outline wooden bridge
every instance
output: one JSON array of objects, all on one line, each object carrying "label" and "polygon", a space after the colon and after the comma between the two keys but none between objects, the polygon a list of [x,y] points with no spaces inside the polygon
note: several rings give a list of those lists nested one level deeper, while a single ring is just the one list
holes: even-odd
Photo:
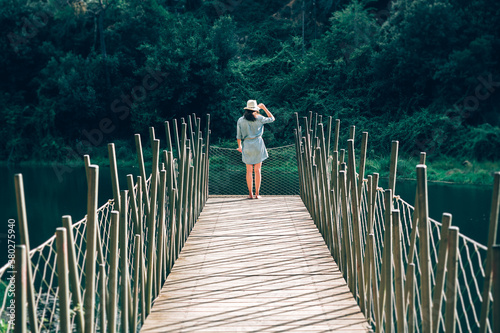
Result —
[{"label": "wooden bridge", "polygon": [[[359,151],[355,150],[355,127],[349,127],[347,150],[340,148],[340,121],[333,122],[331,116],[323,126],[323,117],[309,113],[300,125],[298,115],[294,146],[270,153],[269,162],[291,148],[293,162],[280,162],[273,173],[297,176],[298,196],[265,196],[258,200],[245,200],[244,196],[209,196],[209,179],[230,182],[238,178],[244,183],[244,169],[234,154],[211,159],[208,116],[203,132],[200,119],[193,115],[182,121],[165,122],[166,139],[162,150],[154,129],[150,127],[151,170],[146,172],[141,135],[134,135],[140,176],[127,175],[127,189],[121,191],[114,144],[108,145],[114,197],[101,207],[97,207],[99,168],[85,156],[88,186],[87,216],[74,224],[70,216],[64,216],[54,236],[36,248],[30,248],[22,174],[15,176],[20,244],[13,260],[0,269],[0,278],[4,287],[0,295],[0,330],[7,332],[190,332],[325,332],[334,331],[419,332],[492,332],[500,329],[500,287],[500,248],[495,246],[500,204],[500,173],[495,173],[488,245],[482,245],[461,234],[451,223],[451,215],[443,214],[442,223],[429,219],[425,152],[416,168],[417,185],[415,204],[411,206],[396,195],[398,141],[392,142],[389,184],[388,189],[379,188],[377,174],[364,176],[369,134],[363,132]],[[234,179],[235,168],[243,173]],[[271,182],[273,178],[267,175],[262,181]],[[288,186],[284,181],[274,187]]]},{"label": "wooden bridge", "polygon": [[369,331],[368,323],[356,303],[309,214],[299,197],[265,197],[261,200],[247,200],[240,197],[217,197],[209,199],[200,218],[184,247],[142,328],[142,332],[305,332]]}]

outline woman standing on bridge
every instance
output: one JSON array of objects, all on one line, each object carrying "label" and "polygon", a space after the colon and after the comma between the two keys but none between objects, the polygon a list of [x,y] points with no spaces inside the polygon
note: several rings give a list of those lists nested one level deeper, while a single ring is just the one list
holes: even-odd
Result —
[{"label": "woman standing on bridge", "polygon": [[[257,104],[256,100],[248,100],[244,115],[238,119],[237,126],[237,137],[238,146],[237,150],[242,153],[242,160],[246,165],[246,179],[249,192],[249,199],[260,199],[259,193],[261,182],[261,171],[262,161],[266,159],[268,155],[262,136],[264,129],[264,124],[271,123],[276,119],[263,103]],[[255,173],[255,197],[253,194],[253,173]],[[264,110],[267,116],[267,118],[259,114],[260,109]]]}]

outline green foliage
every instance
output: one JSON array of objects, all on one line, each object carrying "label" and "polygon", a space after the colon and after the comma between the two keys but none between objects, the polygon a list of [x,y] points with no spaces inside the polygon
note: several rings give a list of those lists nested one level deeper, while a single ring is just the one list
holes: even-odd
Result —
[{"label": "green foliage", "polygon": [[356,125],[358,133],[369,131],[370,159],[379,160],[389,152],[391,140],[399,140],[402,154],[411,159],[424,149],[430,157],[446,155],[461,160],[498,160],[500,156],[499,64],[500,38],[500,3],[483,0],[399,0],[393,2],[383,16],[383,2],[353,0],[304,2],[265,1],[138,1],[82,2],[61,6],[54,2],[22,4],[12,0],[5,0],[0,11],[0,26],[10,33],[0,47],[1,75],[10,79],[0,82],[1,121],[0,138],[5,144],[0,150],[1,160],[72,160],[84,153],[79,147],[90,138],[85,134],[98,129],[103,120],[111,120],[112,127],[90,151],[105,160],[104,144],[111,141],[124,143],[117,155],[125,157],[134,150],[129,140],[133,133],[146,133],[148,127],[155,126],[163,136],[163,121],[195,114],[211,113],[213,142],[234,142],[236,121],[242,114],[247,99],[255,99],[266,104],[278,120],[266,128],[265,139],[269,147],[292,143],[296,111],[302,118],[309,110],[342,120],[341,140],[346,141],[348,125]]}]

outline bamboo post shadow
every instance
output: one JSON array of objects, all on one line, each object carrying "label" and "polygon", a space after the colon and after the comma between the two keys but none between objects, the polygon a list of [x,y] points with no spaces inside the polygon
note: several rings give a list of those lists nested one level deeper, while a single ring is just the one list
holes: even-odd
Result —
[{"label": "bamboo post shadow", "polygon": [[23,178],[22,174],[16,174],[14,177],[17,209],[19,224],[20,240],[20,244],[25,246],[26,259],[27,285],[28,290],[27,291],[28,313],[31,331],[34,333],[39,333],[39,324],[37,319],[35,298],[34,281],[30,257],[29,259],[30,245],[27,219],[25,199]]},{"label": "bamboo post shadow", "polygon": [[25,305],[27,301],[28,279],[28,263],[27,259],[29,255],[26,249],[26,245],[22,245],[17,245],[15,249],[15,262],[14,267],[16,272],[17,272],[14,285],[15,291],[15,319],[14,321],[16,333],[27,333],[27,310]]}]

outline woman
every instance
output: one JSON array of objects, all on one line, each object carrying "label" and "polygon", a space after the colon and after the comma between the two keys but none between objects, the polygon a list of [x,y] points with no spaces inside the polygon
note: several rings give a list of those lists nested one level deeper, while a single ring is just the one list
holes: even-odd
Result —
[{"label": "woman", "polygon": [[[264,104],[257,104],[256,100],[248,100],[244,115],[238,119],[237,126],[237,138],[238,146],[237,150],[242,153],[242,160],[246,165],[246,179],[249,192],[249,199],[260,199],[259,193],[261,182],[261,169],[262,161],[266,159],[268,155],[262,136],[264,129],[264,124],[271,123],[276,119],[274,117]],[[259,114],[259,109],[263,109],[267,115],[267,118]],[[253,173],[255,173],[255,197],[253,193]]]}]

